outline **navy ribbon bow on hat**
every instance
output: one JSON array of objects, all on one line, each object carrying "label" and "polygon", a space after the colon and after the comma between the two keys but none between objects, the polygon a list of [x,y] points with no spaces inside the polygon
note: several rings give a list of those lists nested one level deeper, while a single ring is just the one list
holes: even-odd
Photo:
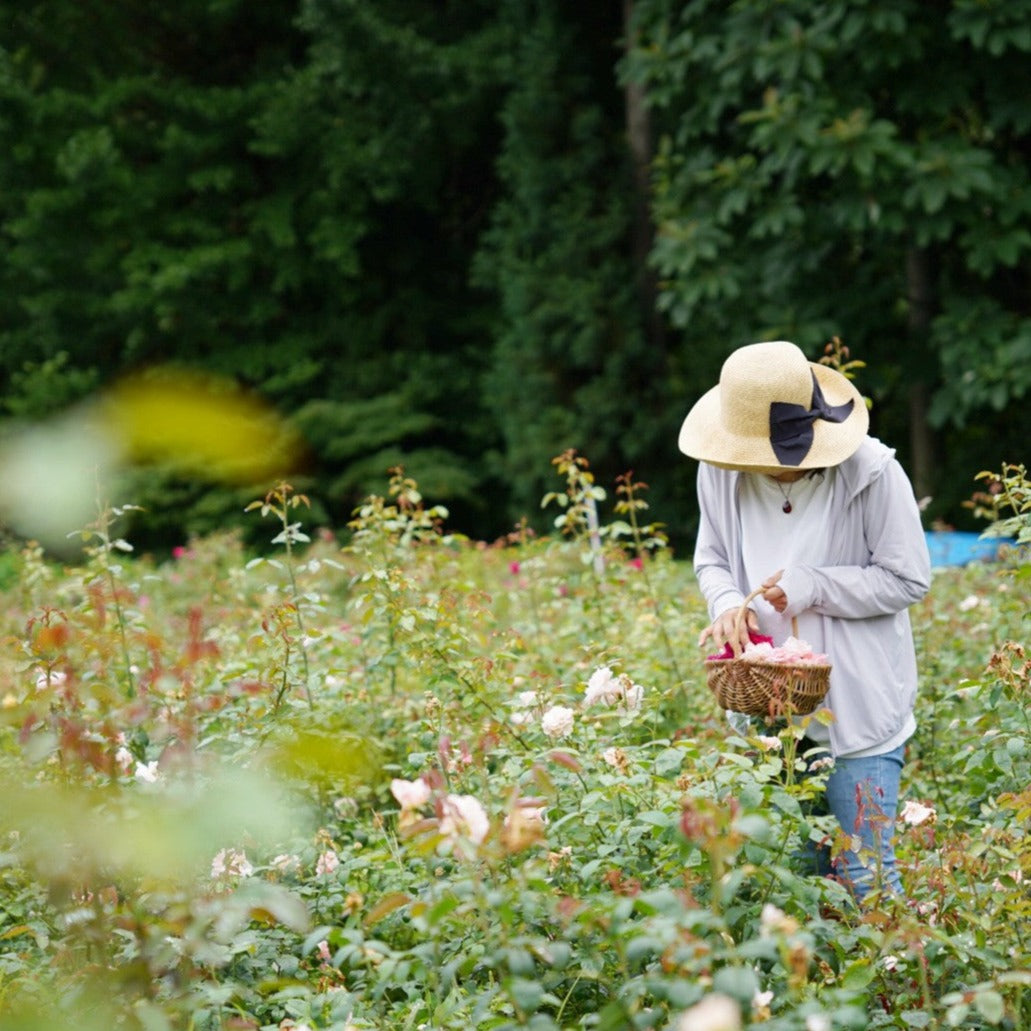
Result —
[{"label": "navy ribbon bow on hat", "polygon": [[770,406],[770,443],[781,465],[797,466],[804,460],[812,446],[814,435],[813,423],[817,418],[838,424],[844,422],[851,413],[854,406],[854,399],[844,404],[835,406],[827,404],[815,376],[812,372],[813,390],[811,407],[808,411],[804,406],[785,402],[772,402]]}]

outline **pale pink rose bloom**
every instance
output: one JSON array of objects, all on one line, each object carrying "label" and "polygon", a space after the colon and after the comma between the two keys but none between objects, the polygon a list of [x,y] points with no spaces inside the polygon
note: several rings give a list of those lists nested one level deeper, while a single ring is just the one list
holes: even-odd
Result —
[{"label": "pale pink rose bloom", "polygon": [[771,934],[779,928],[786,915],[783,910],[771,903],[766,903],[763,907],[760,916],[760,930],[763,935]]},{"label": "pale pink rose bloom", "polygon": [[41,691],[50,688],[55,688],[64,684],[67,679],[67,674],[63,671],[52,671],[48,674],[46,670],[39,670],[35,683],[36,690]]},{"label": "pale pink rose bloom", "polygon": [[775,993],[771,990],[765,991],[757,991],[753,997],[752,1002],[753,1008],[760,1009],[769,1006],[773,1000]]},{"label": "pale pink rose bloom", "polygon": [[629,677],[624,675],[619,678],[624,692],[623,700],[626,712],[635,712],[640,709],[643,699],[644,688],[640,685],[632,682]]},{"label": "pale pink rose bloom", "polygon": [[544,732],[550,737],[557,738],[565,736],[572,732],[574,724],[574,710],[564,706],[553,706],[542,715],[541,726]]},{"label": "pale pink rose bloom", "polygon": [[608,666],[596,669],[589,679],[584,694],[583,703],[587,708],[599,703],[609,706],[618,705],[623,712],[634,712],[639,710],[643,699],[644,689],[641,685],[635,684],[627,674],[615,675]]},{"label": "pale pink rose bloom", "polygon": [[427,803],[430,797],[431,791],[429,784],[421,778],[412,781],[396,778],[391,781],[391,792],[403,810],[410,810],[419,808]]},{"label": "pale pink rose bloom", "polygon": [[612,704],[620,700],[623,695],[623,689],[618,679],[607,665],[595,670],[589,678],[584,695],[584,705],[591,706],[600,702],[606,704]]},{"label": "pale pink rose bloom", "polygon": [[132,770],[134,762],[134,757],[127,747],[123,744],[116,750],[115,757],[115,761],[123,775],[129,775]]},{"label": "pale pink rose bloom", "polygon": [[622,756],[621,750],[616,747],[610,747],[605,750],[602,755],[604,761],[609,765],[615,768],[620,768]]},{"label": "pale pink rose bloom", "polygon": [[329,962],[331,958],[331,955],[328,942],[327,940],[322,940],[318,942],[317,949],[318,956],[325,962]]},{"label": "pale pink rose bloom", "polygon": [[330,875],[339,867],[339,859],[337,854],[333,849],[328,849],[319,855],[316,865],[316,874],[322,876]]},{"label": "pale pink rose bloom", "polygon": [[518,805],[516,809],[507,815],[504,820],[504,827],[512,827],[519,823],[526,825],[547,825],[546,807],[541,807]]},{"label": "pale pink rose bloom", "polygon": [[159,779],[158,761],[154,760],[149,763],[137,763],[135,771],[135,779],[141,782],[154,783]]},{"label": "pale pink rose bloom", "polygon": [[917,826],[929,821],[933,822],[937,816],[935,808],[908,799],[904,804],[900,813],[900,817],[903,822],[911,826]]},{"label": "pale pink rose bloom", "polygon": [[736,1001],[726,995],[715,993],[707,996],[682,1014],[677,1027],[679,1031],[740,1031],[742,1026],[740,1007]]},{"label": "pale pink rose bloom", "polygon": [[253,868],[243,852],[235,849],[222,849],[214,856],[211,867],[211,876],[215,878],[227,876],[250,877],[253,873]]},{"label": "pale pink rose bloom", "polygon": [[282,873],[300,869],[300,860],[298,856],[293,854],[279,854],[270,861],[270,868]]},{"label": "pale pink rose bloom", "polygon": [[439,827],[440,833],[448,837],[465,836],[478,844],[486,838],[490,828],[489,819],[485,810],[479,801],[474,796],[449,794],[444,798],[442,806],[443,812]]},{"label": "pale pink rose bloom", "polygon": [[768,903],[763,906],[760,916],[760,934],[764,937],[777,934],[791,935],[798,930],[798,922],[775,905]]}]

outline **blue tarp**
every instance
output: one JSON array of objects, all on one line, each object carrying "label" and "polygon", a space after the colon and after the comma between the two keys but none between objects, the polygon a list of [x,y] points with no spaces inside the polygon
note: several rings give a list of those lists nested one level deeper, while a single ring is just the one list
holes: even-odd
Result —
[{"label": "blue tarp", "polygon": [[981,538],[980,534],[973,532],[951,531],[927,531],[925,534],[930,554],[932,567],[962,566],[974,561],[990,561],[996,558],[1001,546],[1013,546],[1014,540],[999,538]]}]

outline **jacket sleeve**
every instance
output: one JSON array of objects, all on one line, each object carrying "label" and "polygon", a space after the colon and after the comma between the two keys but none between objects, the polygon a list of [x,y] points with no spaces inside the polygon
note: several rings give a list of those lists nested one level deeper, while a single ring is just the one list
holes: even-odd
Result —
[{"label": "jacket sleeve", "polygon": [[861,505],[861,523],[869,558],[864,564],[818,567],[799,564],[786,569],[779,582],[788,599],[785,615],[795,616],[808,609],[831,617],[860,619],[900,612],[924,597],[930,586],[930,559],[918,509],[909,480],[897,461],[891,460],[878,477],[858,494],[852,504]]},{"label": "jacket sleeve", "polygon": [[700,590],[706,601],[710,620],[731,609],[739,608],[744,596],[732,573],[728,536],[737,520],[731,507],[736,479],[732,474],[701,463],[698,470],[697,489],[700,512],[700,523],[694,551],[694,569]]}]

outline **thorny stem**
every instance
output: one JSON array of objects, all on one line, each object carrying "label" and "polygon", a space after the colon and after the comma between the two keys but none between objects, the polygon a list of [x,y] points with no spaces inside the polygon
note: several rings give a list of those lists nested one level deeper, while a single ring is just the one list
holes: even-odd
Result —
[{"label": "thorny stem", "polygon": [[[298,531],[299,523],[291,525],[288,511],[300,504],[311,505],[305,495],[294,493],[293,487],[288,483],[280,482],[266,494],[264,499],[253,502],[246,507],[245,512],[260,508],[262,517],[272,512],[282,524],[282,531],[272,542],[284,544],[286,567],[290,585],[290,601],[298,631],[303,673],[303,686],[309,707],[315,709],[310,684],[310,672],[307,649],[304,641],[306,630],[302,615],[293,554],[293,544],[295,540],[306,541],[310,539]],[[286,690],[290,651],[288,640],[284,664],[284,683],[275,701],[277,710]]]},{"label": "thorny stem", "polygon": [[115,545],[111,540],[110,529],[112,521],[112,514],[120,514],[124,509],[112,509],[108,504],[101,502],[98,492],[98,520],[87,529],[93,529],[93,534],[101,544],[95,551],[100,563],[102,571],[110,592],[116,618],[127,687],[126,692],[128,698],[136,697],[136,687],[128,641],[125,615],[119,594],[118,585],[110,560],[110,551],[117,546],[130,550],[126,543],[120,540]]},{"label": "thorny stem", "polygon": [[[303,673],[303,684],[306,697],[309,707],[313,709],[314,705],[310,685],[310,671],[307,650],[304,641],[306,630],[299,602],[299,597],[293,557],[292,540],[285,503],[280,515],[284,530],[284,542],[286,557],[286,564],[291,590],[291,596],[295,619],[300,637],[299,641]],[[280,691],[280,699],[284,692]],[[289,654],[289,644],[286,652]]]},{"label": "thorny stem", "polygon": [[528,752],[531,750],[520,734],[511,727],[506,720],[499,716],[496,710],[483,696],[476,684],[465,674],[455,669],[439,647],[435,647],[432,652],[438,659],[469,691],[478,704],[482,706],[496,723],[501,728],[516,741],[523,750]]},{"label": "thorny stem", "polygon": [[106,574],[111,592],[119,630],[119,634],[127,686],[127,697],[132,698],[136,696],[136,688],[129,648],[124,613],[118,593],[117,583],[105,555],[104,565]]},{"label": "thorny stem", "polygon": [[618,490],[625,495],[626,500],[621,507],[625,508],[638,556],[642,559],[641,570],[648,596],[652,603],[657,618],[660,633],[676,683],[680,684],[686,698],[686,689],[677,663],[675,650],[664,620],[660,600],[651,578],[645,558],[647,550],[644,545],[642,532],[637,516],[638,501],[635,495],[635,485],[631,474],[627,473],[619,479],[620,486]]}]

